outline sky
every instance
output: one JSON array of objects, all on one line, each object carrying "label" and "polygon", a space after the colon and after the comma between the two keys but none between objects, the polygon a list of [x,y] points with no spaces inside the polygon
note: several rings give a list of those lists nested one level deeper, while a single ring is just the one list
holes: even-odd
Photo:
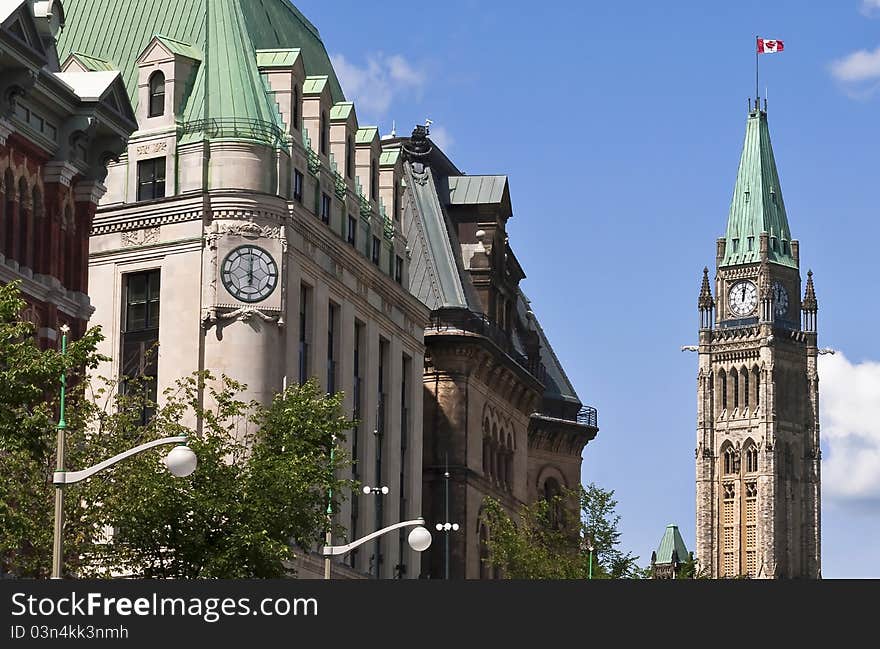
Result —
[{"label": "sky", "polygon": [[407,135],[415,124],[432,119],[431,136],[464,173],[509,175],[514,215],[508,225],[511,244],[528,277],[521,284],[583,402],[598,407],[600,433],[585,449],[582,479],[616,491],[623,545],[647,565],[668,523],[677,523],[690,550],[694,547],[694,450],[696,443],[696,356],[680,349],[697,341],[697,299],[703,266],[714,267],[715,239],[723,235],[745,131],[747,100],[755,95],[755,36],[784,40],[784,52],[761,56],[760,95],[768,97],[770,131],[792,233],[801,243],[802,275],[812,268],[819,302],[819,345],[836,351],[820,360],[820,409],[823,453],[822,556],[824,578],[880,577],[874,550],[880,540],[880,360],[876,241],[880,240],[877,151],[880,138],[880,0],[777,0],[630,2],[450,0],[435,3],[298,0],[296,5],[319,29],[348,99],[355,100],[360,123]]}]

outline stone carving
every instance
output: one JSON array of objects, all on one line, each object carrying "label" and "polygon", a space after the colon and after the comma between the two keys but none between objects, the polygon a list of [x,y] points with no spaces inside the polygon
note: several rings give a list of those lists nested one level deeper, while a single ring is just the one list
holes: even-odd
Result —
[{"label": "stone carving", "polygon": [[249,238],[255,238],[260,237],[274,239],[283,239],[282,226],[260,226],[252,221],[247,222],[237,223],[226,225],[220,225],[217,232],[218,235],[224,235],[243,236]]},{"label": "stone carving", "polygon": [[158,227],[144,229],[124,232],[123,231],[121,236],[122,240],[122,246],[128,248],[152,244],[159,242],[160,228]]},{"label": "stone carving", "polygon": [[139,156],[148,155],[165,152],[167,149],[167,142],[157,142],[143,145],[136,147],[136,151]]},{"label": "stone carving", "polygon": [[202,328],[209,329],[212,325],[239,320],[237,321],[247,322],[256,317],[265,322],[272,324],[276,324],[279,328],[283,328],[285,323],[282,315],[272,316],[256,308],[247,306],[243,306],[231,311],[221,313],[215,308],[209,309],[202,318]]}]

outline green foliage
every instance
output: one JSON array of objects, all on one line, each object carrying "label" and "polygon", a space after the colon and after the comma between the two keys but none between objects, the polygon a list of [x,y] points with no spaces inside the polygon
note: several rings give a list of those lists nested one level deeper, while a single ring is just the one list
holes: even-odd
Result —
[{"label": "green foliage", "polygon": [[613,499],[613,491],[606,491],[592,483],[585,488],[580,487],[549,499],[543,499],[521,508],[515,518],[497,501],[488,497],[484,504],[484,519],[488,528],[488,563],[500,569],[506,579],[587,579],[592,572],[592,579],[644,578],[646,573],[636,565],[637,558],[620,550],[619,516],[614,512],[618,502]]},{"label": "green foliage", "polygon": [[[0,571],[23,577],[47,577],[50,573],[55,491],[51,478],[55,461],[57,397],[61,370],[68,370],[67,433],[67,467],[72,470],[88,467],[147,441],[184,434],[198,458],[198,470],[187,478],[173,478],[161,463],[170,446],[145,451],[65,490],[65,573],[97,577],[123,573],[135,576],[177,578],[255,578],[283,576],[296,544],[311,547],[326,529],[328,496],[348,493],[352,484],[335,478],[351,462],[338,445],[354,424],[344,416],[340,395],[322,395],[315,381],[287,389],[266,408],[237,398],[245,387],[224,376],[216,378],[205,372],[186,377],[164,392],[158,404],[150,402],[141,380],[129,380],[121,391],[119,381],[83,377],[103,359],[94,352],[102,334],[95,329],[68,346],[68,355],[38,349],[32,327],[19,319],[24,305],[14,287],[1,286],[0,295]],[[141,422],[143,412],[154,413],[144,426]]]}]

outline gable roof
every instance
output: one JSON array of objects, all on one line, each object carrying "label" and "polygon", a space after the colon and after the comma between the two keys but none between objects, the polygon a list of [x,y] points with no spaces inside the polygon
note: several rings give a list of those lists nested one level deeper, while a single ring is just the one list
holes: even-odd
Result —
[{"label": "gable roof", "polygon": [[79,52],[75,52],[70,54],[64,65],[66,66],[71,59],[76,61],[84,68],[88,71],[113,71],[119,69],[112,62],[101,59],[97,57],[93,57]]},{"label": "gable roof", "polygon": [[203,57],[201,52],[190,44],[173,38],[156,34],[155,39],[168,49],[171,53],[197,61],[201,61]]}]

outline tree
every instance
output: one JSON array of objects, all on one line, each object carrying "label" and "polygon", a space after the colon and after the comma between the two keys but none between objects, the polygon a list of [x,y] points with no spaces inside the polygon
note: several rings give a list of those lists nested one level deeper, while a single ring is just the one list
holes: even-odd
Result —
[{"label": "tree", "polygon": [[500,568],[504,576],[511,579],[584,579],[590,576],[590,542],[593,546],[592,561],[592,578],[597,579],[644,578],[644,572],[636,564],[637,558],[620,550],[619,516],[615,511],[618,502],[613,499],[613,491],[606,491],[592,483],[585,487],[566,491],[549,499],[542,499],[521,508],[514,517],[496,500],[487,498],[484,504],[484,517],[488,530],[488,562],[493,566]]},{"label": "tree", "polygon": [[[34,325],[20,318],[27,305],[20,295],[18,282],[0,285],[0,575],[7,573],[29,577],[48,576],[51,568],[52,525],[54,502],[54,489],[51,479],[55,466],[55,432],[61,373],[66,370],[70,385],[82,384],[85,371],[94,369],[102,358],[94,352],[101,337],[99,330],[89,330],[80,340],[70,342],[66,356],[54,349],[41,349],[36,340]],[[94,539],[95,533],[71,527],[72,537],[87,543]],[[69,456],[70,462],[80,461],[80,447],[74,443]]]},{"label": "tree", "polygon": [[[340,395],[322,395],[314,381],[285,390],[267,408],[239,400],[244,386],[226,377],[213,378],[208,372],[194,373],[163,393],[160,404],[150,403],[141,378],[118,381],[84,377],[101,359],[95,352],[101,331],[91,329],[81,340],[70,343],[66,357],[53,350],[40,350],[30,325],[19,318],[25,304],[12,286],[2,286],[0,292],[0,571],[23,577],[48,577],[51,565],[54,488],[51,479],[55,461],[56,395],[62,369],[68,370],[70,386],[67,413],[68,468],[85,468],[149,440],[185,434],[200,463],[196,472],[186,479],[173,478],[160,462],[169,447],[153,449],[126,460],[84,482],[67,486],[65,501],[65,570],[80,576],[107,576],[121,572],[137,576],[189,578],[277,577],[286,573],[285,562],[294,557],[294,545],[312,546],[324,533],[329,492],[336,500],[352,486],[334,476],[351,461],[338,446],[354,423],[344,417]],[[143,411],[154,413],[144,426],[140,421]]]},{"label": "tree", "polygon": [[[340,395],[321,395],[314,379],[277,395],[268,409],[236,399],[243,386],[226,377],[215,379],[207,372],[194,374],[166,391],[151,423],[142,430],[122,416],[97,413],[94,437],[118,452],[148,438],[185,434],[200,463],[196,472],[186,479],[172,479],[159,461],[166,451],[147,452],[114,467],[105,481],[92,480],[83,493],[84,502],[101,502],[104,523],[116,531],[104,544],[95,545],[87,572],[105,577],[123,564],[136,576],[164,578],[267,578],[284,576],[286,562],[294,558],[293,544],[312,547],[325,529],[328,492],[339,494],[349,490],[350,482],[337,480],[335,474],[348,463],[344,452],[337,448],[331,465],[330,450],[354,424],[343,415]],[[207,391],[206,401],[215,405],[209,410],[200,405],[200,386]],[[133,391],[134,399],[142,399],[148,391]],[[121,404],[117,411],[125,411],[127,404]],[[201,421],[201,432],[194,426]]]}]

